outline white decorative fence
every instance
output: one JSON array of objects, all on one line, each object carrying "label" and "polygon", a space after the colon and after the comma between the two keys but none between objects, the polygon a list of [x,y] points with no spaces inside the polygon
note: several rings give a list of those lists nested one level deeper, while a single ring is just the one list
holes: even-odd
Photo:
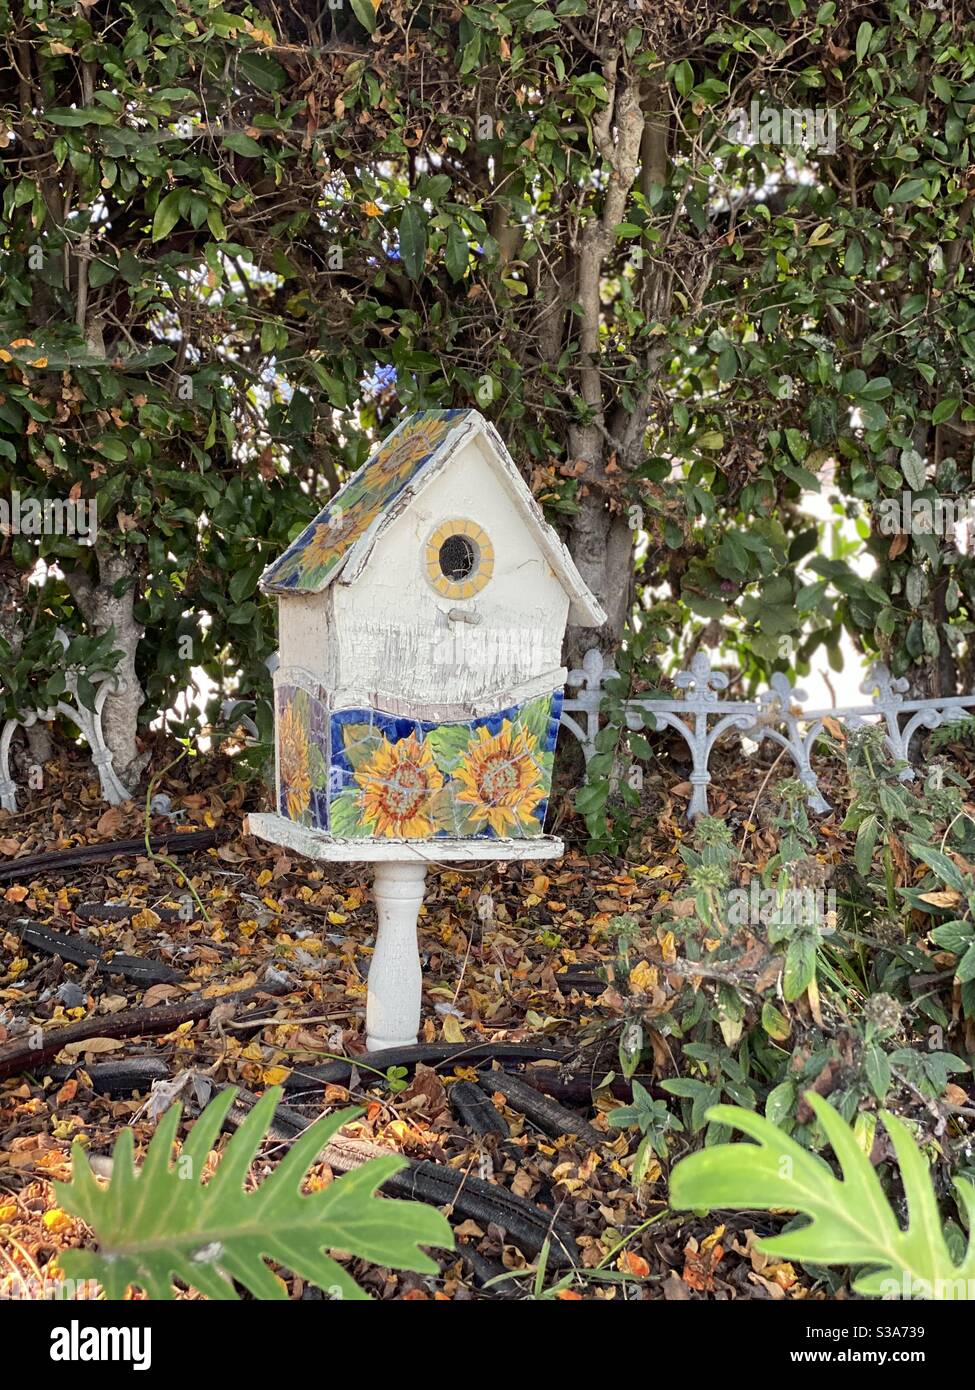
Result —
[{"label": "white decorative fence", "polygon": [[[92,762],[98,775],[103,799],[110,805],[119,805],[133,795],[120,781],[113,767],[113,756],[105,743],[102,730],[102,716],[105,702],[109,695],[124,688],[122,682],[114,674],[102,672],[88,673],[88,680],[95,689],[94,709],[90,709],[82,703],[77,690],[79,672],[69,668],[65,671],[66,693],[54,706],[47,709],[27,712],[6,720],[0,733],[0,808],[14,813],[17,809],[16,786],[10,771],[10,748],[12,739],[18,727],[29,728],[38,722],[51,721],[60,716],[69,720],[79,728],[90,750]],[[59,633],[59,638],[66,649],[68,644],[66,635]]]},{"label": "white decorative fence", "polygon": [[[785,749],[808,792],[808,806],[818,813],[831,809],[820,791],[811,757],[827,717],[854,728],[871,721],[885,725],[887,745],[895,759],[908,764],[912,741],[920,728],[932,730],[975,709],[975,695],[907,700],[908,680],[892,677],[884,664],[872,665],[860,689],[872,699],[869,704],[805,710],[806,693],[792,686],[783,674],[772,675],[769,686],[752,701],[722,700],[718,694],[729,686],[728,676],[713,670],[707,654],[699,652],[673,682],[685,694],[680,698],[634,697],[622,702],[628,729],[647,733],[672,728],[686,741],[692,760],[689,820],[708,813],[709,758],[718,740],[731,730],[758,744],[768,738]],[[115,772],[100,726],[105,701],[120,685],[110,673],[88,673],[96,692],[93,710],[82,704],[77,693],[77,673],[68,670],[66,696],[53,707],[6,720],[0,733],[0,808],[16,812],[16,785],[10,773],[10,744],[16,729],[61,716],[76,724],[88,743],[104,801],[115,806],[132,797]],[[584,656],[582,668],[569,671],[566,695],[560,722],[580,743],[587,766],[594,755],[607,682],[618,675],[596,648]],[[902,780],[913,780],[915,773],[909,765],[900,774]]]},{"label": "white decorative fence", "polygon": [[[634,697],[623,702],[627,728],[649,732],[670,728],[679,733],[689,747],[692,763],[689,820],[708,813],[707,788],[710,783],[709,760],[716,742],[731,729],[758,744],[768,738],[786,750],[808,791],[809,808],[819,813],[831,809],[820,791],[810,757],[827,717],[854,728],[873,721],[885,725],[887,745],[895,759],[908,764],[911,742],[920,728],[932,730],[975,709],[975,695],[913,700],[903,698],[910,685],[905,678],[893,678],[884,664],[871,666],[860,690],[873,698],[869,704],[814,710],[803,709],[806,693],[791,686],[784,674],[773,674],[769,687],[753,701],[720,700],[718,693],[728,687],[728,677],[712,669],[708,655],[698,651],[687,669],[679,672],[673,683],[686,694],[681,698]],[[594,754],[606,682],[618,676],[613,668],[605,666],[601,652],[593,648],[585,655],[582,668],[570,671],[566,684],[577,693],[565,698],[561,722],[580,742],[587,766]],[[900,774],[902,780],[913,780],[915,773],[908,765]]]}]

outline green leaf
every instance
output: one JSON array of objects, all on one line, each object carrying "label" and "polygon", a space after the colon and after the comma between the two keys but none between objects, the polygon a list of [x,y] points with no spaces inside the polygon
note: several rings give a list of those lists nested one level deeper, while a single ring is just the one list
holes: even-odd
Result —
[{"label": "green leaf", "polygon": [[[635,1155],[632,1173],[632,1181],[637,1187],[644,1181],[654,1155],[654,1137],[649,1135],[642,1139]],[[663,1146],[666,1153],[665,1141],[663,1141]]]},{"label": "green leaf", "polygon": [[687,96],[694,86],[694,72],[689,60],[685,59],[676,65],[673,75],[674,84],[680,96]]},{"label": "green leaf", "polygon": [[738,359],[736,351],[732,344],[726,343],[719,354],[717,363],[719,380],[723,383],[732,380],[738,369]]},{"label": "green leaf", "polygon": [[63,108],[51,108],[41,114],[43,120],[64,127],[82,127],[88,125],[109,125],[113,123],[114,118],[111,112],[98,108],[85,108],[81,109]]},{"label": "green leaf", "polygon": [[915,201],[924,195],[926,186],[924,179],[915,178],[906,180],[895,188],[891,194],[891,202],[896,205],[901,203]]},{"label": "green leaf", "polygon": [[515,724],[523,727],[525,731],[536,739],[539,749],[543,748],[548,735],[548,728],[551,715],[551,697],[546,694],[526,703],[517,716]]},{"label": "green leaf", "polygon": [[962,872],[954,862],[942,852],[922,842],[912,841],[907,844],[910,852],[933,870],[940,879],[950,888],[959,892],[965,891],[966,881]]},{"label": "green leaf", "polygon": [[[874,1170],[850,1128],[830,1104],[812,1091],[805,1094],[842,1168],[843,1181],[837,1179],[825,1161],[802,1148],[763,1117],[735,1106],[719,1105],[708,1111],[709,1120],[736,1128],[757,1141],[755,1145],[739,1143],[711,1146],[678,1162],[670,1179],[670,1206],[677,1210],[730,1209],[793,1210],[811,1218],[807,1225],[759,1242],[759,1249],[772,1257],[820,1265],[853,1265],[869,1267],[854,1281],[854,1291],[868,1297],[909,1296],[943,1300],[967,1299],[975,1273],[975,1237],[970,1236],[964,1260],[956,1266],[946,1244],[928,1165],[905,1125],[888,1112],[880,1112],[899,1162],[909,1220],[903,1231]],[[970,1227],[975,1216],[975,1185],[959,1177],[954,1185]]]},{"label": "green leaf", "polygon": [[580,814],[587,818],[600,816],[605,807],[609,793],[608,783],[604,780],[585,784],[576,792],[575,804]]},{"label": "green leaf", "polygon": [[248,80],[263,91],[272,92],[281,91],[288,79],[280,65],[266,54],[249,51],[242,51],[237,60],[241,71]]},{"label": "green leaf", "polygon": [[371,0],[351,0],[351,7],[357,19],[367,33],[372,34],[376,28],[376,13]]},{"label": "green leaf", "polygon": [[445,249],[445,265],[452,280],[456,282],[463,278],[467,270],[469,258],[469,248],[467,239],[457,222],[451,222],[448,231]]},{"label": "green leaf", "polygon": [[816,951],[815,944],[808,936],[794,938],[788,945],[783,973],[783,992],[787,1001],[794,1001],[802,995],[815,978],[816,968]]},{"label": "green leaf", "polygon": [[535,33],[547,29],[557,27],[559,23],[558,17],[550,12],[543,6],[539,6],[525,18],[525,26],[528,32]]},{"label": "green leaf", "polygon": [[771,1123],[778,1124],[792,1111],[796,1097],[796,1091],[794,1083],[789,1080],[781,1083],[772,1090],[767,1097],[765,1110],[766,1116]]},{"label": "green leaf", "polygon": [[975,979],[975,944],[972,944],[958,962],[955,977],[958,983],[965,984]]},{"label": "green leaf", "polygon": [[720,431],[714,430],[702,432],[703,433],[694,437],[694,442],[700,449],[709,450],[713,450],[722,449],[724,442],[724,436]]},{"label": "green leaf", "polygon": [[870,401],[878,401],[883,400],[890,396],[892,391],[892,384],[889,378],[881,376],[865,382],[859,390],[859,396]]},{"label": "green leaf", "polygon": [[405,1164],[397,1155],[373,1160],[309,1195],[300,1191],[306,1174],[332,1136],[360,1111],[345,1111],[320,1119],[300,1136],[264,1183],[245,1191],[244,1184],[282,1094],[280,1087],[269,1089],[232,1136],[210,1181],[201,1183],[203,1168],[238,1091],[230,1086],[210,1102],[193,1125],[175,1168],[169,1164],[182,1110],[177,1103],[165,1113],[148,1148],[141,1172],[133,1166],[133,1131],[123,1129],[114,1147],[112,1176],[108,1186],[98,1186],[81,1144],[72,1146],[72,1181],[55,1185],[59,1204],[85,1222],[95,1233],[99,1251],[70,1250],[61,1257],[62,1269],[71,1277],[98,1280],[110,1301],[123,1298],[128,1287],[143,1288],[151,1299],[170,1299],[177,1278],[213,1299],[237,1299],[233,1279],[259,1299],[282,1299],[288,1296],[265,1262],[274,1260],[320,1288],[354,1300],[368,1297],[327,1252],[336,1248],[387,1267],[433,1273],[439,1268],[419,1246],[453,1247],[453,1235],[440,1212],[418,1204],[376,1198],[377,1188]]},{"label": "green leaf", "polygon": [[155,212],[152,231],[152,241],[158,241],[164,239],[172,230],[179,219],[179,201],[181,194],[181,190],[173,190],[165,195],[160,201]]},{"label": "green leaf", "polygon": [[329,829],[331,834],[338,839],[352,839],[364,837],[369,834],[369,826],[362,821],[362,806],[358,791],[349,787],[333,798],[329,805]]},{"label": "green leaf", "polygon": [[861,874],[865,876],[869,873],[872,861],[873,854],[880,831],[880,821],[877,815],[871,814],[866,816],[860,825],[857,834],[854,852],[854,859],[856,867]]},{"label": "green leaf", "polygon": [[942,400],[937,404],[932,413],[932,424],[937,425],[943,423],[952,417],[956,411],[960,403],[959,398],[951,397]]},{"label": "green leaf", "polygon": [[466,751],[471,739],[470,727],[465,724],[452,724],[446,723],[435,727],[425,735],[424,742],[431,752],[438,768],[443,772],[451,772]]},{"label": "green leaf", "polygon": [[975,925],[960,919],[956,919],[939,925],[930,932],[931,941],[956,955],[964,955],[975,942]]},{"label": "green leaf", "polygon": [[878,1102],[883,1103],[890,1088],[891,1082],[891,1068],[890,1063],[886,1055],[880,1047],[875,1044],[868,1047],[865,1052],[864,1061],[866,1074],[871,1087]]},{"label": "green leaf", "polygon": [[864,263],[864,255],[861,243],[857,240],[853,240],[848,245],[844,259],[844,270],[848,275],[855,276],[862,270]]},{"label": "green leaf", "polygon": [[236,570],[230,579],[228,588],[231,599],[236,605],[253,592],[263,567],[263,562],[259,560],[249,565]]},{"label": "green leaf", "polygon": [[342,734],[343,752],[354,770],[370,759],[382,745],[383,740],[382,735],[376,726],[366,723],[360,724],[342,723]]},{"label": "green leaf", "polygon": [[856,55],[857,63],[861,64],[868,51],[873,32],[873,27],[871,23],[864,21],[860,24],[857,34],[856,41]]},{"label": "green leaf", "polygon": [[399,248],[404,267],[411,280],[419,281],[423,274],[427,244],[427,215],[417,204],[409,203],[403,208],[399,226]]},{"label": "green leaf", "polygon": [[773,1040],[783,1041],[789,1037],[791,1030],[791,1025],[787,1017],[770,1001],[763,1003],[761,1019],[763,1029]]},{"label": "green leaf", "polygon": [[207,213],[207,223],[210,230],[214,237],[219,240],[225,240],[227,236],[226,228],[219,210],[216,206],[209,206]]},{"label": "green leaf", "polygon": [[224,147],[245,157],[254,157],[261,156],[264,152],[259,142],[243,132],[234,132],[226,136],[223,141]]},{"label": "green leaf", "polygon": [[109,459],[116,462],[124,461],[128,456],[128,451],[124,443],[121,439],[109,437],[103,437],[94,444],[98,451]]},{"label": "green leaf", "polygon": [[915,491],[919,491],[925,486],[926,476],[926,466],[920,454],[915,449],[906,449],[901,452],[900,459],[900,465],[902,473],[910,488]]},{"label": "green leaf", "polygon": [[830,243],[833,239],[834,230],[832,226],[829,222],[823,222],[818,225],[809,236],[808,243],[809,246],[817,246]]}]

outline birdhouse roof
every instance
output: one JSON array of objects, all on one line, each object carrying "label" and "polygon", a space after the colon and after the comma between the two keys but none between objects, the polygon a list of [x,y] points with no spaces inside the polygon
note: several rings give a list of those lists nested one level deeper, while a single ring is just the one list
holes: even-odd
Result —
[{"label": "birdhouse roof", "polygon": [[280,595],[320,593],[334,581],[353,583],[362,571],[379,536],[442,471],[460,447],[479,439],[505,490],[531,529],[543,554],[570,598],[570,620],[580,626],[600,626],[606,615],[580,575],[567,549],[545,519],[496,430],[477,410],[456,410],[425,410],[406,417],[279,558],[266,569],[260,581],[263,591]]}]

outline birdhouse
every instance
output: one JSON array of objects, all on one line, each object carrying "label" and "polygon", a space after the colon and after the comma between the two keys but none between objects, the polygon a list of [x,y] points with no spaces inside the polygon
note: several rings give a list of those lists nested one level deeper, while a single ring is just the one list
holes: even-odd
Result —
[{"label": "birdhouse", "polygon": [[546,857],[563,852],[561,842],[543,834],[565,676],[560,654],[567,624],[600,625],[605,616],[541,511],[494,428],[474,410],[430,410],[408,416],[262,576],[261,585],[279,604],[279,663],[275,676],[277,814],[249,817],[252,832],[318,859],[367,860],[417,869],[376,877],[382,927],[384,884],[421,884],[427,861]]}]

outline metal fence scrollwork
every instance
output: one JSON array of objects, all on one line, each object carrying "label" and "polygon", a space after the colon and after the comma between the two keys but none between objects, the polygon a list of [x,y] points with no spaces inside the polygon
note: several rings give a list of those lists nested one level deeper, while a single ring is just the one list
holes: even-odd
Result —
[{"label": "metal fence scrollwork", "polygon": [[[119,678],[108,672],[88,672],[88,680],[95,689],[94,708],[87,708],[78,695],[78,672],[68,667],[65,671],[65,692],[55,705],[45,709],[28,711],[6,720],[0,732],[0,806],[4,811],[17,812],[17,786],[11,774],[10,763],[11,741],[18,727],[29,728],[39,721],[51,721],[60,716],[77,726],[89,747],[91,759],[98,776],[103,800],[111,805],[118,805],[131,798],[132,793],[123,785],[113,767],[113,755],[106,745],[102,730],[102,715],[107,696],[125,688]],[[66,650],[68,645],[67,635],[59,632],[58,637]]]},{"label": "metal fence scrollwork", "polygon": [[[753,701],[723,700],[719,695],[730,683],[723,673],[713,670],[707,653],[697,651],[688,668],[678,672],[673,682],[684,694],[679,698],[636,697],[622,702],[627,728],[647,733],[671,728],[685,740],[692,758],[691,794],[687,815],[689,820],[708,813],[709,759],[718,740],[731,729],[759,745],[766,738],[782,747],[793,761],[798,777],[807,788],[809,808],[819,814],[831,809],[820,790],[811,754],[828,718],[853,729],[871,721],[884,724],[886,743],[895,759],[908,764],[900,773],[901,780],[912,781],[916,773],[909,765],[911,743],[919,729],[931,729],[975,711],[975,695],[906,700],[909,683],[905,678],[893,678],[884,664],[873,664],[859,690],[872,699],[869,704],[805,710],[806,692],[792,686],[783,674],[777,673]],[[569,672],[561,723],[580,741],[587,767],[594,753],[606,683],[618,675],[593,648],[585,656],[581,668]]]},{"label": "metal fence scrollwork", "polygon": [[[691,793],[687,814],[691,820],[708,813],[709,760],[716,743],[731,730],[757,744],[769,739],[786,751],[808,793],[808,807],[819,814],[831,809],[820,790],[811,756],[828,718],[853,729],[869,722],[884,724],[887,745],[896,760],[905,763],[900,778],[910,782],[916,775],[909,763],[912,742],[919,729],[931,730],[975,711],[975,695],[907,700],[908,680],[892,677],[885,664],[872,665],[860,689],[870,703],[825,709],[805,709],[806,694],[778,672],[752,702],[720,698],[729,683],[727,675],[713,669],[707,653],[698,650],[687,668],[676,674],[673,682],[682,695],[673,699],[638,696],[622,702],[627,728],[647,734],[672,729],[684,739],[692,756]],[[67,670],[65,695],[50,709],[26,712],[5,722],[0,733],[0,808],[16,812],[16,785],[10,771],[10,743],[17,729],[62,716],[78,727],[89,746],[104,801],[117,806],[132,796],[117,776],[102,731],[102,714],[106,698],[120,687],[117,677],[109,673],[88,674],[96,691],[93,710],[82,704],[77,691],[77,672]],[[619,675],[595,647],[586,653],[581,668],[569,672],[560,723],[580,742],[587,767],[595,753],[607,683]]]}]

